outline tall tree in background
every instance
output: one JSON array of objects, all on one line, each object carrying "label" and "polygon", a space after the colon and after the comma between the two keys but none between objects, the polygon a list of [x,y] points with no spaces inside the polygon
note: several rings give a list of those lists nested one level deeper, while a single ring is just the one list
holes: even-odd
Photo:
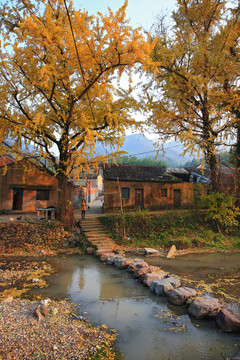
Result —
[{"label": "tall tree in background", "polygon": [[67,179],[77,174],[81,167],[105,160],[94,153],[95,141],[116,145],[121,145],[127,127],[134,123],[127,111],[131,104],[120,100],[111,82],[113,75],[120,78],[124,71],[130,74],[135,64],[148,62],[151,48],[144,40],[139,29],[132,29],[125,17],[127,2],[115,13],[110,10],[106,16],[99,13],[97,17],[91,16],[85,11],[76,11],[69,0],[17,0],[6,2],[0,9],[2,40],[0,55],[0,144],[2,151],[8,146],[20,155],[29,155],[37,166],[53,174],[58,179],[59,197],[58,215],[61,219],[67,213]]},{"label": "tall tree in background", "polygon": [[148,90],[148,110],[152,112],[149,122],[162,139],[167,139],[171,137],[179,138],[185,145],[186,149],[194,150],[198,148],[203,151],[211,172],[212,190],[219,191],[217,156],[218,146],[222,145],[227,138],[229,126],[232,122],[233,115],[221,106],[225,96],[224,92],[220,90],[218,75],[224,67],[224,59],[228,50],[228,38],[232,32],[232,28],[222,36],[222,27],[226,26],[228,13],[225,0],[178,0],[177,10],[172,14],[173,26],[168,32],[162,25],[157,27],[158,41],[152,54],[153,59],[158,67],[158,71],[153,74],[152,88]]},{"label": "tall tree in background", "polygon": [[[240,90],[239,86],[240,76],[240,50],[239,46],[240,32],[240,8],[238,2],[234,2],[238,4],[231,9],[231,16],[226,25],[222,30],[221,37],[225,37],[227,39],[225,49],[224,63],[218,74],[218,79],[221,89],[224,93],[224,98],[221,104],[226,112],[233,115],[230,123],[229,124],[229,134],[232,140],[231,158],[236,170],[236,202],[239,207],[240,205]],[[228,36],[225,36],[227,32]]]}]

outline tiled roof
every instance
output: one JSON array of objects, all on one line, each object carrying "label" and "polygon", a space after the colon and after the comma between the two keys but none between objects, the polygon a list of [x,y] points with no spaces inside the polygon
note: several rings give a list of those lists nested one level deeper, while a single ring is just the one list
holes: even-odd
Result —
[{"label": "tiled roof", "polygon": [[79,179],[97,179],[97,178],[99,175],[100,174],[92,173],[79,173]]},{"label": "tiled roof", "polygon": [[[203,168],[202,166],[199,166],[195,167],[188,167],[184,168],[190,173],[193,173],[208,177],[210,177],[210,171],[209,167],[205,167]],[[236,169],[228,167],[221,166],[218,170],[221,177],[221,175],[229,176],[233,176],[236,175]]]},{"label": "tiled roof", "polygon": [[0,167],[2,167],[2,166],[10,164],[14,162],[14,160],[8,156],[4,156],[0,158]]},{"label": "tiled roof", "polygon": [[182,182],[182,180],[171,175],[166,173],[166,167],[156,166],[130,165],[125,165],[107,164],[104,170],[104,179],[109,180],[116,181],[118,177],[120,181],[137,181],[141,182],[144,181],[152,182],[171,183],[177,183]]}]

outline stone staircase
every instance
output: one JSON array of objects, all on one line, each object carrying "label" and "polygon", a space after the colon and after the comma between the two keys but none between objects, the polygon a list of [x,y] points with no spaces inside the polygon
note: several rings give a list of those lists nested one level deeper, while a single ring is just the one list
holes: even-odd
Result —
[{"label": "stone staircase", "polygon": [[81,229],[89,243],[96,247],[96,254],[101,254],[103,253],[115,251],[119,249],[119,246],[112,240],[104,229],[100,222],[97,218],[84,218],[86,219],[81,219],[80,222]]}]

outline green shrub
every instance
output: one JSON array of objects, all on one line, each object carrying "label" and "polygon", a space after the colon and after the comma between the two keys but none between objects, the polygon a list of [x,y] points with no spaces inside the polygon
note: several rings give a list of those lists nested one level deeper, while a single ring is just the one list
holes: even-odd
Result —
[{"label": "green shrub", "polygon": [[228,233],[232,232],[237,225],[239,224],[237,218],[240,214],[239,208],[234,205],[234,197],[230,195],[226,195],[221,193],[210,193],[212,194],[202,197],[202,204],[205,209],[206,207],[206,214],[205,212],[206,219],[216,224],[219,232],[224,231]]}]

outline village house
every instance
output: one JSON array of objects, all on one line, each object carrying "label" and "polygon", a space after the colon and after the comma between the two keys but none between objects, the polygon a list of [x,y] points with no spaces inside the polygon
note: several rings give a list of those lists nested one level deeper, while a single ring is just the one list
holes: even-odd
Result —
[{"label": "village house", "polygon": [[[237,173],[236,169],[228,167],[221,166],[218,170],[219,171],[218,175],[219,185],[220,191],[227,195],[232,194],[234,194],[236,191]],[[210,176],[210,171],[209,167],[204,167],[201,165],[197,165],[199,166],[191,167],[186,167],[185,170],[187,170],[190,176],[190,182],[195,183],[202,183],[208,185],[212,184],[211,183]]]},{"label": "village house", "polygon": [[[39,208],[57,208],[58,200],[58,182],[56,178],[44,171],[40,171],[33,163],[24,161],[23,160],[17,161],[8,156],[4,156],[0,158],[0,210],[16,211],[21,212],[35,212]],[[89,203],[93,202],[103,191],[103,180],[101,170],[97,173],[93,171],[88,173],[82,173],[79,175],[79,179],[70,179],[69,184],[72,195],[73,204],[75,208],[79,208],[83,197]]]},{"label": "village house", "polygon": [[81,206],[81,200],[84,199],[86,200],[88,204],[90,204],[95,200],[103,193],[103,181],[102,170],[103,169],[99,168],[98,173],[96,170],[92,169],[92,171],[84,172],[79,173],[78,178],[74,179],[72,179],[72,183],[73,183],[75,187],[74,189],[73,202],[75,207],[78,208]]},{"label": "village house", "polygon": [[138,208],[159,209],[186,206],[192,203],[193,196],[192,191],[193,184],[189,183],[189,175],[187,171],[183,169],[166,169],[165,167],[155,166],[123,165],[107,164],[104,170],[104,212],[114,208],[120,208],[122,202],[123,208]]},{"label": "village house", "polygon": [[51,175],[38,169],[34,165],[29,162],[27,164],[24,160],[16,161],[7,156],[0,158],[0,210],[4,210],[28,212],[35,212],[37,208],[57,207],[58,197],[57,184],[57,179]]}]

